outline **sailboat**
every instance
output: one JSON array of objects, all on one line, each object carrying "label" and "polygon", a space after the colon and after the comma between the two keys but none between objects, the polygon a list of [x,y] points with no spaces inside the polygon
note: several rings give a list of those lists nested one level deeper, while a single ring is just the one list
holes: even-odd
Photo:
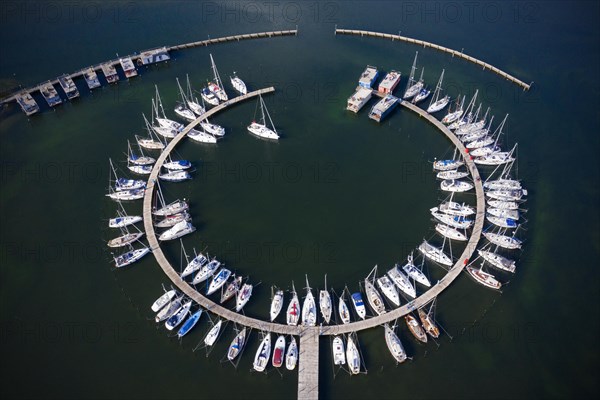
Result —
[{"label": "sailboat", "polygon": [[377,284],[386,298],[390,301],[397,307],[400,306],[400,300],[398,292],[396,288],[393,283],[388,276],[384,275],[376,280]]},{"label": "sailboat", "polygon": [[222,327],[222,320],[220,319],[209,331],[205,337],[204,342],[206,346],[213,346],[216,341],[219,335],[221,327]]},{"label": "sailboat", "polygon": [[196,325],[200,318],[202,314],[202,309],[199,309],[199,310],[190,316],[183,324],[179,330],[177,334],[178,338],[181,338],[191,331],[192,328]]},{"label": "sailboat", "polygon": [[179,325],[188,314],[190,307],[191,309],[192,301],[188,301],[179,308],[176,313],[169,317],[165,323],[165,327],[169,330],[172,330]]},{"label": "sailboat", "polygon": [[332,302],[330,294],[327,288],[326,279],[325,275],[325,288],[319,292],[319,303],[320,311],[324,321],[329,324],[332,312]]},{"label": "sailboat", "polygon": [[246,95],[247,93],[247,88],[245,83],[239,78],[235,72],[234,71],[233,76],[230,76],[230,80],[232,85],[236,91],[237,91],[242,95]]},{"label": "sailboat", "polygon": [[423,75],[424,71],[423,67],[419,81],[420,82],[422,83],[422,87],[414,97],[412,101],[413,104],[416,104],[424,100],[430,95],[431,91],[424,86]]},{"label": "sailboat", "polygon": [[398,264],[395,264],[387,273],[388,276],[397,287],[403,292],[412,298],[416,297],[416,290],[409,280],[400,270]]},{"label": "sailboat", "polygon": [[452,169],[454,170],[441,171],[436,174],[436,178],[444,180],[457,180],[468,176],[469,174],[468,172],[464,171],[459,171],[456,169]]},{"label": "sailboat", "polygon": [[428,340],[425,332],[415,317],[408,313],[405,317],[406,323],[410,331],[416,339],[426,344]]},{"label": "sailboat", "polygon": [[[195,255],[195,257],[190,261],[188,263],[183,271],[179,277],[184,278],[189,275],[195,272],[205,265],[208,261],[207,257],[202,254],[204,253],[200,253]],[[182,244],[182,248],[186,261],[188,258]]]},{"label": "sailboat", "polygon": [[443,236],[447,238],[459,241],[467,241],[468,237],[463,233],[456,229],[447,225],[438,223],[435,227],[435,230]]},{"label": "sailboat", "polygon": [[178,79],[177,77],[176,80],[180,96],[181,96],[181,102],[177,102],[174,111],[179,116],[188,121],[194,121],[196,118],[196,116],[192,110],[188,108],[188,103],[187,99]]},{"label": "sailboat", "polygon": [[469,182],[458,180],[450,179],[452,180],[445,180],[440,183],[441,190],[452,192],[464,192],[473,189],[474,185]]},{"label": "sailboat", "polygon": [[224,285],[231,274],[231,271],[225,268],[222,268],[213,278],[207,290],[207,295],[210,295],[219,289]]},{"label": "sailboat", "polygon": [[399,338],[391,327],[387,324],[388,323],[384,324],[385,334],[385,338],[387,346],[390,352],[394,358],[398,363],[402,363],[407,359],[407,355]]},{"label": "sailboat", "polygon": [[[261,118],[260,123],[254,121],[247,127],[248,131],[257,136],[262,138],[269,139],[278,140],[279,136],[274,125],[262,98],[262,97],[259,93],[259,100],[258,104],[260,105],[262,118]],[[271,128],[267,127],[266,123],[265,114],[265,110],[270,123]],[[256,117],[256,110],[255,115]]]},{"label": "sailboat", "polygon": [[294,287],[292,282],[292,298],[288,306],[286,314],[286,318],[287,324],[293,326],[297,325],[300,317],[300,305],[297,294]]},{"label": "sailboat", "polygon": [[163,164],[163,167],[170,171],[180,171],[185,170],[191,168],[192,165],[190,161],[186,160],[177,160],[173,161],[170,156],[167,157],[168,161]]},{"label": "sailboat", "polygon": [[131,148],[131,144],[128,139],[128,150],[127,154],[128,158],[128,163],[135,165],[141,166],[145,166],[154,164],[156,160],[153,157],[145,156],[140,146],[138,144],[139,153],[140,155],[135,154]]},{"label": "sailboat", "polygon": [[209,82],[208,88],[211,92],[215,94],[219,101],[227,101],[228,97],[225,91],[213,58],[210,53],[211,65],[213,72],[214,78],[214,82]]},{"label": "sailboat", "polygon": [[360,364],[361,366],[360,355],[358,349],[351,335],[349,335],[347,340],[346,355],[348,365],[350,369],[350,373],[354,375],[360,373]]},{"label": "sailboat", "polygon": [[440,332],[434,321],[431,317],[431,308],[426,314],[421,307],[418,311],[419,317],[424,328],[427,333],[434,338],[438,338]]},{"label": "sailboat", "polygon": [[237,312],[241,311],[244,306],[246,305],[250,298],[252,294],[253,285],[246,283],[245,283],[238,292],[237,294],[236,309]]},{"label": "sailboat", "polygon": [[187,92],[185,98],[188,108],[195,114],[199,116],[205,113],[205,109],[194,95],[190,84],[189,75],[186,74],[186,86]]},{"label": "sailboat", "polygon": [[191,215],[187,211],[167,216],[153,225],[158,228],[168,228],[172,227],[178,223],[182,221],[186,221],[187,222],[191,221]]},{"label": "sailboat", "polygon": [[179,310],[181,306],[182,302],[182,297],[180,297],[175,299],[170,302],[159,311],[155,317],[155,322],[158,323],[164,320],[169,318]]},{"label": "sailboat", "polygon": [[467,272],[479,283],[487,287],[492,289],[499,290],[502,285],[493,275],[483,271],[483,262],[479,269],[468,266],[466,268]]},{"label": "sailboat", "polygon": [[194,286],[206,280],[213,275],[216,270],[220,267],[221,263],[217,260],[214,257],[209,263],[204,265],[193,278],[192,283]]},{"label": "sailboat", "polygon": [[202,130],[190,129],[187,134],[188,137],[193,140],[197,142],[203,143],[216,144],[217,142],[217,138],[209,133],[206,132]]},{"label": "sailboat", "polygon": [[424,273],[414,265],[412,253],[407,257],[407,262],[402,268],[407,275],[409,277],[413,279],[426,287],[430,287],[431,285],[430,281]]},{"label": "sailboat", "polygon": [[126,215],[125,211],[121,203],[118,201],[120,208],[117,212],[118,217],[113,218],[109,219],[109,224],[107,225],[111,228],[122,228],[136,223],[142,221],[142,216],[130,216]]},{"label": "sailboat", "polygon": [[200,122],[200,125],[204,131],[214,136],[221,137],[225,135],[225,128],[219,125],[210,123],[206,117],[204,120]]},{"label": "sailboat", "polygon": [[155,207],[151,213],[155,216],[162,216],[162,217],[176,214],[188,210],[189,208],[187,201],[178,199],[166,205],[164,199],[160,185],[158,185],[157,198],[160,203],[161,207],[157,209]]},{"label": "sailboat", "polygon": [[227,355],[229,361],[233,361],[240,353],[244,346],[246,337],[247,328],[244,327],[235,337],[232,341],[229,347]]},{"label": "sailboat", "polygon": [[242,278],[241,276],[237,276],[227,285],[226,289],[222,292],[221,296],[220,303],[224,303],[225,302],[231,298],[237,295],[239,291],[242,284]]},{"label": "sailboat", "polygon": [[438,160],[433,163],[433,166],[434,170],[440,171],[444,171],[453,170],[458,168],[463,165],[464,165],[464,162],[460,160],[450,159],[446,159],[448,160]]},{"label": "sailboat", "polygon": [[449,110],[447,114],[441,121],[443,123],[447,125],[452,123],[456,121],[460,118],[461,118],[464,112],[463,108],[465,99],[464,95],[461,102],[460,97],[459,95],[456,100],[456,106],[454,110]]},{"label": "sailboat", "polygon": [[289,370],[294,370],[297,364],[298,358],[298,348],[296,340],[292,335],[288,349],[286,355],[286,368]]},{"label": "sailboat", "polygon": [[430,209],[432,216],[438,220],[443,223],[459,229],[468,229],[474,224],[474,220],[468,219],[467,217],[463,216],[449,214],[438,212],[438,207],[434,207]]},{"label": "sailboat", "polygon": [[344,291],[340,297],[339,299],[338,306],[338,312],[341,319],[344,324],[346,324],[350,323],[350,313],[347,305],[344,299],[344,295],[346,290],[345,288]]},{"label": "sailboat", "polygon": [[277,339],[275,344],[273,353],[272,362],[273,367],[278,368],[282,365],[284,360],[286,343],[284,335],[280,335]]},{"label": "sailboat", "polygon": [[202,89],[200,93],[203,100],[207,103],[211,105],[215,106],[219,105],[219,100],[217,96],[207,87],[206,87]]},{"label": "sailboat", "polygon": [[264,371],[268,363],[270,357],[271,349],[271,334],[267,333],[264,337],[259,346],[257,350],[254,358],[253,367],[256,371],[260,372]]},{"label": "sailboat", "polygon": [[367,300],[373,311],[379,315],[386,313],[385,304],[384,306],[383,300],[381,296],[370,279],[370,275],[375,275],[377,266],[376,265],[371,273],[364,281],[365,285],[365,289]]},{"label": "sailboat", "polygon": [[112,180],[109,178],[109,192],[107,196],[114,200],[121,201],[137,200],[143,198],[145,193],[145,181],[139,181],[123,179],[119,179],[117,175],[111,159],[109,159],[112,175],[115,179],[115,188],[111,184]]},{"label": "sailboat", "polygon": [[158,312],[176,296],[177,292],[174,288],[171,290],[167,291],[163,294],[152,304],[151,309],[154,312]]},{"label": "sailboat", "polygon": [[442,84],[445,70],[443,69],[438,82],[430,103],[426,111],[431,114],[438,112],[445,108],[448,104],[450,100],[450,96],[447,95],[439,99],[442,89]]},{"label": "sailboat", "polygon": [[[155,120],[159,125],[160,127],[172,130],[179,132],[184,128],[184,125],[180,123],[167,118],[164,109],[157,86],[155,84],[155,101],[153,102],[154,112],[154,116]],[[159,107],[161,112],[159,114]]]},{"label": "sailboat", "polygon": [[421,253],[426,257],[440,264],[448,266],[452,266],[452,261],[443,251],[443,250],[436,247],[430,244],[424,240],[422,244],[418,248]]},{"label": "sailboat", "polygon": [[122,247],[130,244],[140,239],[145,233],[134,227],[138,232],[130,233],[126,227],[120,227],[121,232],[121,236],[112,239],[107,242],[108,247],[115,248]]},{"label": "sailboat", "polygon": [[522,242],[518,239],[513,236],[508,236],[496,233],[490,232],[482,232],[483,236],[489,241],[494,244],[503,248],[510,249],[521,249]]},{"label": "sailboat", "polygon": [[[470,124],[474,120],[473,110],[478,94],[478,90],[476,90],[471,100],[468,105],[462,118],[458,118],[453,122],[448,124],[448,129],[453,130],[457,129],[464,125]],[[464,103],[464,96],[463,101]]]},{"label": "sailboat", "polygon": [[[403,99],[407,100],[411,98],[417,94],[421,90],[423,86],[423,82],[421,79],[417,82],[414,81],[414,76],[416,71],[416,67],[418,52],[416,52],[414,60],[411,69],[408,82],[407,84],[407,88],[403,96]],[[422,78],[422,74],[421,77]]]},{"label": "sailboat", "polygon": [[160,140],[155,140],[152,135],[153,130],[150,124],[144,114],[142,114],[143,116],[147,132],[148,132],[148,138],[143,138],[136,135],[136,140],[139,145],[144,148],[150,150],[163,150],[165,146]]},{"label": "sailboat", "polygon": [[475,209],[471,206],[451,201],[447,201],[442,203],[441,203],[438,209],[442,212],[446,214],[460,216],[467,216],[475,214]]},{"label": "sailboat", "polygon": [[115,264],[117,268],[121,268],[131,264],[137,261],[150,252],[150,249],[144,245],[141,249],[135,249],[129,244],[129,251],[118,256],[114,258]]},{"label": "sailboat", "polygon": [[516,268],[515,261],[507,258],[495,253],[490,251],[482,250],[478,249],[478,253],[484,260],[488,262],[493,266],[499,269],[513,273]]},{"label": "sailboat", "polygon": [[168,170],[168,172],[164,173],[162,173],[158,176],[160,180],[162,180],[170,182],[180,182],[191,179],[191,175],[186,171],[182,170]]},{"label": "sailboat", "polygon": [[277,290],[273,296],[273,297],[270,308],[270,319],[272,323],[275,319],[276,319],[280,312],[283,306],[284,295],[283,290]]},{"label": "sailboat", "polygon": [[344,344],[343,340],[341,336],[335,336],[333,340],[332,349],[334,364],[335,365],[343,365],[346,363],[345,354]]},{"label": "sailboat", "polygon": [[316,326],[316,307],[315,300],[308,282],[307,276],[306,281],[307,286],[306,288],[307,292],[302,308],[302,325],[307,326]]}]

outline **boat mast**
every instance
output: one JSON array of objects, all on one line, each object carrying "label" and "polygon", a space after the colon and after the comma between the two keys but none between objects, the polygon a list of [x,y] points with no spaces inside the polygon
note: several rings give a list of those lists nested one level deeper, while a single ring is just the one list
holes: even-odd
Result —
[{"label": "boat mast", "polygon": [[[158,85],[155,85],[156,93],[156,100],[158,107],[159,105],[162,112],[163,118],[167,119],[166,118],[166,116],[161,99],[159,93],[157,86]],[[157,110],[157,116],[158,114],[158,108]]]},{"label": "boat mast", "polygon": [[184,107],[187,107],[187,100],[184,92],[182,88],[178,79],[178,77],[176,77],[176,80],[179,91],[180,94],[183,102]]},{"label": "boat mast", "polygon": [[[415,55],[415,56],[412,67],[411,68],[411,72],[409,76],[409,80],[407,84],[407,90],[413,86],[415,82],[414,81],[414,76],[416,69],[416,65],[418,53],[418,50]],[[405,94],[406,96],[406,91]]]},{"label": "boat mast", "polygon": [[265,104],[264,105],[264,101],[260,95],[259,96],[261,104],[262,117],[263,121],[263,125],[266,125],[265,116],[265,110],[268,117],[269,121],[271,125],[272,130],[276,133],[277,133],[276,129],[268,111]]},{"label": "boat mast", "polygon": [[435,104],[438,100],[441,90],[442,90],[441,87],[444,75],[445,69],[443,69],[437,84],[432,98],[429,106],[431,107],[431,105]]},{"label": "boat mast", "polygon": [[188,101],[192,101],[195,103],[199,103],[193,94],[193,93],[190,82],[188,73],[187,75],[186,73],[187,89],[187,93]]},{"label": "boat mast", "polygon": [[216,65],[213,59],[212,54],[210,54],[210,56],[213,72],[216,83],[219,87],[221,89],[223,89],[222,83],[216,67]]}]

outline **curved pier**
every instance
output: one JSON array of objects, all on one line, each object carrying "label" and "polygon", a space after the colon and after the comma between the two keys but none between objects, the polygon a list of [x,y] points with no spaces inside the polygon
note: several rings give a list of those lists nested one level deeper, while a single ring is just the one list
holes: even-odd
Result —
[{"label": "curved pier", "polygon": [[[235,41],[283,36],[290,36],[297,35],[298,29],[293,30],[289,30],[273,31],[236,35],[193,42],[167,47],[166,48],[167,51],[176,51],[191,48]],[[11,95],[0,100],[0,105],[14,101],[16,101],[17,96],[27,93],[30,94],[40,90],[41,87],[49,82],[53,85],[58,85],[58,79],[49,80],[28,88],[21,89]],[[91,68],[96,72],[101,71],[102,66],[108,64],[114,66],[120,65],[119,58],[95,64],[91,66],[87,66],[68,75],[72,79],[82,77],[84,73]],[[145,50],[138,53],[120,58],[125,58],[129,57],[133,62],[137,62],[140,58],[142,54],[151,50]]]},{"label": "curved pier", "polygon": [[475,163],[470,159],[462,142],[443,124],[427,112],[410,103],[402,101],[401,105],[424,118],[445,134],[460,152],[473,178],[477,200],[477,211],[471,236],[465,249],[454,265],[447,274],[427,291],[412,301],[398,308],[389,311],[382,315],[363,320],[340,325],[333,325],[318,327],[292,326],[265,321],[239,314],[214,302],[200,293],[180,276],[166,258],[160,246],[154,229],[152,215],[152,203],[154,186],[163,163],[169,154],[194,126],[204,119],[224,109],[229,106],[261,94],[271,93],[275,90],[272,86],[234,98],[213,108],[192,122],[171,141],[156,161],[148,181],[143,204],[144,227],[149,244],[159,265],[176,287],[202,307],[224,318],[252,328],[283,334],[300,336],[299,357],[298,400],[318,399],[319,335],[334,335],[353,332],[375,327],[399,318],[431,302],[459,276],[473,253],[480,238],[484,222],[485,202],[483,187]]},{"label": "curved pier", "polygon": [[484,70],[488,69],[506,79],[520,86],[525,90],[529,90],[533,82],[528,84],[505,72],[492,65],[473,57],[458,51],[429,42],[404,36],[361,30],[341,29],[335,28],[335,34],[340,34],[364,36],[383,38],[402,41],[436,49],[464,59],[481,66]]}]

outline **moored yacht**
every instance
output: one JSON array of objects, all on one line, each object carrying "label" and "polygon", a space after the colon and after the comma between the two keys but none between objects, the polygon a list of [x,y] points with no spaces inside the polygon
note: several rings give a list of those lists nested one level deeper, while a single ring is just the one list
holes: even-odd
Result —
[{"label": "moored yacht", "polygon": [[424,240],[422,244],[418,248],[421,253],[426,257],[440,264],[448,266],[452,266],[452,261],[443,251],[443,250],[436,247],[430,244]]},{"label": "moored yacht", "polygon": [[259,372],[263,372],[267,365],[270,357],[271,351],[271,334],[267,333],[264,337],[259,346],[256,352],[253,364],[254,369]]},{"label": "moored yacht", "polygon": [[398,363],[402,363],[407,359],[407,355],[399,338],[391,327],[387,324],[388,323],[384,324],[385,334],[385,338],[387,346],[390,352],[394,358]]},{"label": "moored yacht", "polygon": [[226,282],[231,274],[231,271],[225,268],[222,268],[213,278],[207,290],[207,295],[210,295],[222,287]]},{"label": "moored yacht", "polygon": [[164,241],[173,240],[195,231],[197,229],[190,223],[185,221],[181,221],[162,233],[158,238],[160,241]]}]

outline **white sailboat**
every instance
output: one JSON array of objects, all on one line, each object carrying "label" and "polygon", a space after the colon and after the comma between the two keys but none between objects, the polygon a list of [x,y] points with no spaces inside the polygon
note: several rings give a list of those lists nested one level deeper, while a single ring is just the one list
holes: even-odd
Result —
[{"label": "white sailboat", "polygon": [[159,221],[155,222],[155,227],[160,228],[168,228],[172,227],[178,223],[182,221],[187,221],[187,222],[191,221],[191,215],[186,211],[179,213],[168,216]]},{"label": "white sailboat", "polygon": [[229,361],[233,361],[240,353],[243,348],[245,343],[246,337],[247,328],[244,327],[235,337],[232,341],[228,349],[227,357]]},{"label": "white sailboat", "polygon": [[376,280],[378,286],[385,297],[390,301],[397,307],[400,306],[400,298],[397,290],[393,282],[389,278],[388,276],[384,275]]},{"label": "white sailboat", "polygon": [[464,181],[451,179],[453,180],[445,180],[440,183],[440,188],[445,191],[452,192],[463,192],[471,190],[474,186],[472,183]]},{"label": "white sailboat", "polygon": [[132,243],[140,239],[145,233],[141,231],[134,226],[137,232],[130,233],[126,227],[120,227],[121,236],[112,239],[107,242],[107,246],[113,248],[123,247]]},{"label": "white sailboat", "polygon": [[[262,97],[259,93],[259,98],[258,105],[260,105],[261,113],[261,118],[260,122],[253,121],[247,128],[248,131],[257,136],[262,138],[269,139],[278,140],[279,136],[274,125],[262,98]],[[266,122],[265,115],[265,111],[270,123],[271,128],[267,127]],[[256,115],[256,109],[255,111],[255,117]]]},{"label": "white sailboat", "polygon": [[430,95],[431,91],[425,87],[424,80],[423,81],[424,68],[422,68],[421,77],[420,75],[419,81],[421,84],[421,88],[414,97],[412,101],[413,104],[416,104],[423,100],[424,100]]},{"label": "white sailboat", "polygon": [[354,375],[360,373],[360,368],[361,364],[359,351],[351,335],[349,335],[347,340],[346,355],[348,365],[350,369],[350,373]]},{"label": "white sailboat", "polygon": [[188,101],[177,77],[176,80],[180,96],[181,96],[181,102],[177,102],[175,107],[174,112],[182,118],[188,121],[192,121],[196,119],[196,115],[192,110],[188,108]]},{"label": "white sailboat", "polygon": [[350,323],[350,314],[349,309],[344,299],[344,294],[346,290],[345,288],[344,291],[340,297],[339,299],[338,306],[338,312],[343,324],[347,324]]},{"label": "white sailboat", "polygon": [[421,253],[426,257],[440,264],[448,266],[452,266],[452,261],[443,251],[443,250],[436,247],[424,240],[422,244],[418,248]]},{"label": "white sailboat", "polygon": [[214,258],[202,267],[194,277],[192,281],[192,285],[196,285],[206,280],[214,274],[221,264],[219,261]]},{"label": "white sailboat", "polygon": [[436,174],[436,178],[444,180],[455,180],[463,178],[469,176],[468,172],[464,171],[459,171],[455,169],[451,170],[443,171],[441,171]]},{"label": "white sailboat", "polygon": [[203,130],[190,129],[187,134],[188,137],[193,140],[200,143],[216,144],[218,139],[214,136],[206,132],[202,131]]},{"label": "white sailboat", "polygon": [[127,151],[128,163],[135,165],[141,165],[145,166],[154,164],[156,160],[153,157],[145,156],[140,146],[138,144],[139,155],[135,154],[132,149],[130,141],[128,139],[128,153]]},{"label": "white sailboat", "polygon": [[[459,128],[464,125],[470,124],[474,118],[473,111],[478,94],[478,90],[476,90],[473,96],[464,112],[464,115],[461,111],[460,115],[452,122],[447,121],[448,125],[448,129],[454,130]],[[462,106],[464,102],[464,96],[461,105],[460,110],[462,110]],[[444,120],[441,121],[444,122]]]},{"label": "white sailboat", "polygon": [[460,95],[456,100],[456,106],[453,111],[449,109],[448,112],[445,117],[442,118],[441,122],[447,125],[448,125],[456,121],[461,118],[464,112],[463,108],[465,99],[464,95],[461,102]]},{"label": "white sailboat", "polygon": [[246,85],[243,80],[240,79],[234,71],[233,76],[230,76],[230,80],[232,85],[236,91],[237,91],[242,95],[246,95],[247,93],[247,89]]},{"label": "white sailboat", "polygon": [[475,209],[471,206],[451,201],[447,201],[442,203],[441,203],[439,207],[439,211],[447,214],[459,216],[467,216],[475,214]]},{"label": "white sailboat", "polygon": [[222,325],[222,320],[220,319],[209,331],[205,337],[204,342],[206,346],[213,346],[216,341],[219,335]]},{"label": "white sailboat", "polygon": [[186,171],[180,170],[172,170],[174,171],[169,171],[165,173],[160,173],[162,174],[157,177],[162,180],[170,182],[180,182],[191,179],[191,175]]},{"label": "white sailboat", "polygon": [[225,128],[219,125],[210,123],[206,117],[204,120],[200,122],[200,125],[203,130],[208,133],[214,136],[221,137],[225,135]]},{"label": "white sailboat", "polygon": [[384,324],[385,334],[385,338],[387,346],[390,352],[394,358],[398,363],[402,363],[407,359],[407,355],[399,338],[391,327],[387,324],[388,323]]},{"label": "white sailboat", "polygon": [[288,349],[286,355],[286,368],[289,370],[294,370],[296,367],[298,359],[298,348],[296,340],[292,335]]},{"label": "white sailboat", "polygon": [[213,278],[207,290],[207,295],[210,295],[215,292],[223,286],[226,282],[231,274],[231,271],[225,268],[222,268]]},{"label": "white sailboat", "polygon": [[189,205],[185,199],[183,200],[178,199],[166,205],[165,202],[160,184],[158,184],[157,196],[156,199],[160,204],[160,208],[153,207],[152,214],[155,216],[165,217],[166,216],[173,215],[189,210]]},{"label": "white sailboat", "polygon": [[288,306],[286,314],[286,320],[288,325],[294,326],[298,324],[300,317],[300,305],[297,294],[294,287],[292,282],[292,298]]},{"label": "white sailboat", "polygon": [[513,236],[509,236],[491,232],[482,232],[483,236],[489,241],[494,244],[503,248],[510,249],[520,249],[522,245],[521,241]]},{"label": "white sailboat", "polygon": [[447,238],[459,241],[467,241],[468,237],[463,233],[454,228],[444,224],[436,224],[435,230],[443,236]]},{"label": "white sailboat", "polygon": [[153,130],[150,124],[144,114],[142,113],[145,124],[146,129],[148,133],[148,137],[144,138],[136,135],[136,140],[139,145],[144,148],[150,150],[163,150],[165,146],[160,140],[155,140],[152,134]]},{"label": "white sailboat", "polygon": [[214,60],[210,53],[211,65],[213,72],[214,78],[214,82],[210,82],[208,86],[209,90],[215,94],[219,101],[227,101],[228,97],[225,91]]},{"label": "white sailboat", "polygon": [[236,298],[236,312],[240,312],[245,305],[246,305],[250,298],[252,294],[253,285],[246,283],[245,283],[238,292]]},{"label": "white sailboat", "polygon": [[403,100],[408,100],[414,96],[422,89],[423,85],[422,79],[417,82],[414,81],[414,76],[416,71],[416,67],[418,52],[416,52],[414,60],[411,69],[408,82],[407,84],[407,88],[403,96]]},{"label": "white sailboat", "polygon": [[430,103],[427,109],[428,113],[432,114],[440,111],[446,107],[450,100],[450,97],[447,95],[441,98],[439,97],[441,93],[442,89],[442,84],[445,70],[443,69],[438,82]]},{"label": "white sailboat", "polygon": [[319,292],[319,304],[320,310],[323,320],[327,323],[329,323],[331,318],[332,312],[332,302],[330,294],[327,288],[326,279],[325,275],[325,288]]},{"label": "white sailboat", "polygon": [[391,269],[386,272],[388,276],[391,280],[402,292],[411,297],[414,298],[416,297],[416,290],[408,278],[401,272],[398,264],[395,264]]},{"label": "white sailboat", "polygon": [[434,161],[433,166],[434,170],[441,171],[455,170],[456,169],[465,164],[464,163],[464,162],[460,160],[451,159],[447,159],[445,160],[440,160]]},{"label": "white sailboat", "polygon": [[188,314],[192,304],[192,301],[188,301],[179,308],[173,315],[169,317],[165,323],[165,327],[169,330],[172,330],[180,324]]},{"label": "white sailboat", "polygon": [[302,325],[307,326],[316,326],[316,316],[317,318],[315,300],[308,282],[307,276],[306,280],[307,288],[306,286],[307,293],[303,303],[302,310]]},{"label": "white sailboat", "polygon": [[219,100],[217,96],[208,88],[210,87],[206,87],[202,89],[200,93],[203,100],[204,101],[209,104],[215,106],[219,105]]},{"label": "white sailboat", "polygon": [[283,306],[284,299],[284,295],[283,290],[277,290],[273,296],[271,303],[270,310],[270,319],[272,323],[277,317],[281,311]]},{"label": "white sailboat", "polygon": [[463,216],[449,214],[438,212],[438,207],[433,207],[435,208],[430,209],[431,213],[434,218],[447,225],[460,229],[468,229],[474,224],[474,220],[469,219]]},{"label": "white sailboat", "polygon": [[482,271],[483,264],[479,269],[468,266],[466,268],[467,272],[479,283],[487,287],[492,289],[499,290],[502,285],[493,275],[486,272]]},{"label": "white sailboat", "polygon": [[[118,178],[117,174],[111,159],[109,159],[112,174],[109,176],[109,193],[106,195],[112,199],[118,201],[124,201],[135,200],[143,198],[145,193],[145,181],[139,181],[123,179]],[[114,176],[115,187],[112,186],[112,176]]]},{"label": "white sailboat", "polygon": [[501,209],[515,210],[519,209],[519,204],[515,201],[493,200],[488,199],[487,204],[491,207]]},{"label": "white sailboat", "polygon": [[[191,261],[190,260],[181,274],[180,277],[183,278],[197,271],[205,265],[208,261],[207,257],[201,253],[197,253]],[[182,245],[182,249],[184,253],[186,260],[188,259],[187,254],[185,254],[185,250]]]},{"label": "white sailboat", "polygon": [[332,347],[332,351],[333,355],[334,365],[344,365],[346,362],[344,343],[341,336],[335,336],[333,340]]},{"label": "white sailboat", "polygon": [[356,293],[352,293],[351,298],[354,308],[356,312],[359,317],[360,318],[364,320],[366,317],[366,308],[360,292],[354,292]]},{"label": "white sailboat", "polygon": [[[377,290],[375,286],[371,281],[369,276],[364,280],[365,286],[365,291],[368,303],[378,316],[386,313],[385,305],[381,296]],[[375,275],[377,266],[376,265],[370,275]]]},{"label": "white sailboat", "polygon": [[173,289],[168,291],[167,291],[158,298],[156,300],[151,306],[151,310],[155,313],[159,311],[165,306],[176,296],[177,292],[177,291]]},{"label": "white sailboat", "polygon": [[[181,131],[184,127],[184,125],[180,123],[167,118],[164,109],[157,86],[155,84],[155,101],[153,102],[154,112],[154,120],[158,123],[160,127],[177,131],[177,132]],[[159,114],[159,107],[161,112]]]},{"label": "white sailboat", "polygon": [[195,114],[199,116],[205,113],[205,108],[200,103],[194,94],[192,90],[191,83],[190,85],[189,75],[186,74],[186,85],[187,93],[185,98],[188,106],[191,111]]},{"label": "white sailboat", "polygon": [[145,246],[139,249],[135,249],[129,244],[129,251],[118,256],[114,257],[115,265],[117,268],[121,268],[131,264],[137,261],[150,252],[149,248]]},{"label": "white sailboat", "polygon": [[499,269],[509,272],[514,273],[516,268],[515,261],[509,259],[497,254],[490,251],[482,250],[478,249],[478,253],[484,260],[488,262],[493,266]]},{"label": "white sailboat", "polygon": [[259,346],[257,350],[254,358],[253,367],[256,371],[260,372],[264,371],[268,363],[270,357],[271,349],[271,334],[267,333],[264,337]]},{"label": "white sailboat", "polygon": [[407,275],[409,277],[413,279],[426,287],[430,287],[431,285],[430,281],[424,273],[414,265],[412,253],[408,257],[407,262],[402,268]]},{"label": "white sailboat", "polygon": [[175,299],[170,302],[160,310],[155,317],[155,322],[158,323],[164,320],[169,318],[177,312],[180,308],[182,304],[182,298],[180,297]]}]

